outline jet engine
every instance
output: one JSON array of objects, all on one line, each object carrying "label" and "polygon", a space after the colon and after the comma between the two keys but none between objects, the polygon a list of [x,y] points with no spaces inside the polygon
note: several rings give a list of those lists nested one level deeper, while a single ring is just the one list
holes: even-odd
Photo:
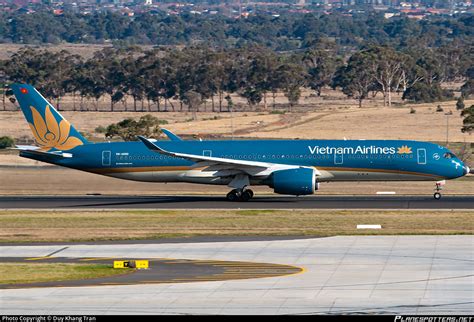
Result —
[{"label": "jet engine", "polygon": [[317,189],[318,191],[319,184],[316,180],[316,174],[314,169],[308,168],[300,168],[296,169],[292,169],[275,171],[272,175],[270,187],[273,188],[275,193],[283,194],[296,195],[306,195],[313,194]]}]

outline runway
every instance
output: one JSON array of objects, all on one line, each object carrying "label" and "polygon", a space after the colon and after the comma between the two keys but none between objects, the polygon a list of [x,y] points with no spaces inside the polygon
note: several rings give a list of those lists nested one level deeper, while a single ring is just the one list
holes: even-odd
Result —
[{"label": "runway", "polygon": [[[0,246],[0,256],[9,258],[55,256],[63,258],[100,258],[104,257],[164,259],[168,258],[213,262],[218,261],[274,264],[300,267],[304,270],[298,274],[261,278],[203,281],[151,284],[70,287],[54,287],[11,289],[0,289],[1,314],[40,315],[67,314],[71,315],[130,314],[348,314],[443,315],[474,315],[473,285],[474,235],[455,235],[450,236],[349,236],[287,240],[229,241],[210,242],[82,245],[6,245]],[[199,272],[199,268],[194,267],[194,271]]]},{"label": "runway", "polygon": [[441,200],[436,200],[431,196],[389,196],[385,195],[369,196],[324,196],[320,195],[296,197],[282,196],[256,196],[248,202],[228,202],[224,196],[140,196],[99,195],[95,196],[0,196],[0,209],[474,209],[474,195],[458,196],[443,196]]}]

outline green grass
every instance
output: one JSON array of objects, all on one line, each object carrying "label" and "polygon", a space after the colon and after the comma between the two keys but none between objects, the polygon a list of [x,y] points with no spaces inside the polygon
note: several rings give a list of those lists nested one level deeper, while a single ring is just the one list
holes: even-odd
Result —
[{"label": "green grass", "polygon": [[[288,236],[292,235],[323,236],[372,234],[383,235],[406,234],[472,234],[474,230],[474,211],[400,210],[242,210],[205,210],[111,211],[35,211],[8,210],[0,212],[0,242],[57,242],[113,240],[150,239],[202,236]],[[383,230],[356,230],[357,224],[382,224]]]},{"label": "green grass", "polygon": [[77,264],[55,263],[35,263],[2,263],[0,266],[0,284],[23,284],[41,282],[57,281],[78,280],[106,277],[115,275],[124,274],[124,271],[119,269],[113,269],[112,265],[98,264]]}]

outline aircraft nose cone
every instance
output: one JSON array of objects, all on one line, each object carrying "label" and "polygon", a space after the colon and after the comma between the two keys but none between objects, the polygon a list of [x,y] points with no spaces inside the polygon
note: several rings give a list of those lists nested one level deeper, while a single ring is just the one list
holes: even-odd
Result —
[{"label": "aircraft nose cone", "polygon": [[463,166],[463,171],[465,176],[466,175],[470,173],[470,168],[467,166]]}]

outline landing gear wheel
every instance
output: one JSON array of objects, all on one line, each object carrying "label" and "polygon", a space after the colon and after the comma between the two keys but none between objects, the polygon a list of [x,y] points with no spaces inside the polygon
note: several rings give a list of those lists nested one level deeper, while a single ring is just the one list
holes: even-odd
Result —
[{"label": "landing gear wheel", "polygon": [[254,194],[254,192],[250,189],[248,189],[244,190],[250,194],[250,198],[253,198]]},{"label": "landing gear wheel", "polygon": [[228,201],[238,201],[240,199],[240,195],[239,195],[237,190],[233,190],[229,192],[226,197]]},{"label": "landing gear wheel", "polygon": [[226,199],[229,201],[233,201],[233,202],[237,201],[241,201],[244,202],[248,201],[252,198],[254,194],[252,190],[248,189],[243,190],[243,191],[240,189],[234,189],[227,194]]},{"label": "landing gear wheel", "polygon": [[439,192],[435,192],[433,196],[435,197],[433,198],[437,200],[441,199],[441,194]]},{"label": "landing gear wheel", "polygon": [[247,190],[243,191],[241,195],[240,200],[244,202],[248,201],[252,198],[253,194],[251,191],[252,190]]}]

